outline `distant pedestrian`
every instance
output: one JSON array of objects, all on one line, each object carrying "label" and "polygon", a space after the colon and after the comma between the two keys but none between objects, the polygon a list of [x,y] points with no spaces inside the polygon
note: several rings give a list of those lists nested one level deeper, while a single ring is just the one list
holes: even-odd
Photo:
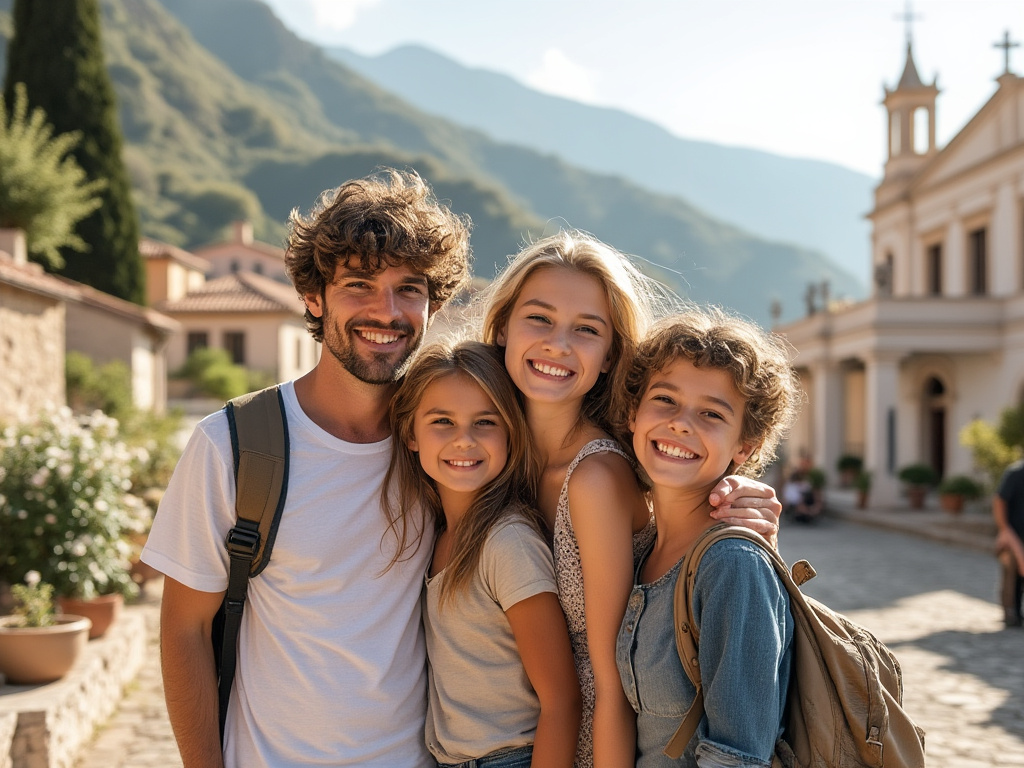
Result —
[{"label": "distant pedestrian", "polygon": [[1001,567],[1001,584],[1000,595],[1006,627],[1022,627],[1022,597],[1024,593],[1024,460],[1010,466],[1003,475],[997,492],[993,500],[993,514],[997,528],[996,551]]}]

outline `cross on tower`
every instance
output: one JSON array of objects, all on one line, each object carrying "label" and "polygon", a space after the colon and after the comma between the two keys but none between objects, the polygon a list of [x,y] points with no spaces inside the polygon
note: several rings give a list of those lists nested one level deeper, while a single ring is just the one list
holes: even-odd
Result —
[{"label": "cross on tower", "polygon": [[1004,74],[1010,74],[1010,49],[1021,46],[1019,42],[1011,42],[1009,30],[1005,30],[1003,40],[992,45],[994,46],[992,47],[1004,49]]},{"label": "cross on tower", "polygon": [[906,1],[904,13],[894,16],[895,20],[904,22],[906,26],[905,34],[908,45],[912,42],[912,33],[911,26],[914,20],[924,18],[919,14],[915,14],[912,9],[912,3],[908,0]]}]

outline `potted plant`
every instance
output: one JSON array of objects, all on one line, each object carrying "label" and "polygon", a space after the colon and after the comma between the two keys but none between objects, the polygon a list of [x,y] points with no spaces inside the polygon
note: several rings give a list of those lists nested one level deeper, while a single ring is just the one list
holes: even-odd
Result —
[{"label": "potted plant", "polygon": [[861,471],[863,467],[863,459],[859,456],[851,454],[843,454],[837,461],[837,469],[839,473],[840,483],[842,487],[848,488],[855,484],[858,475]]},{"label": "potted plant", "polygon": [[940,504],[944,510],[954,514],[962,512],[965,501],[980,498],[984,490],[982,484],[971,477],[966,475],[952,475],[942,480],[938,488],[940,496]]},{"label": "potted plant", "polygon": [[898,471],[898,478],[905,484],[905,488],[911,508],[916,509],[923,508],[926,495],[929,489],[938,483],[938,474],[930,465],[922,463],[916,463],[905,466]]},{"label": "potted plant", "polygon": [[11,590],[17,603],[14,614],[0,617],[0,670],[10,683],[30,685],[51,682],[64,676],[71,668],[85,645],[91,623],[88,618],[70,615],[53,615],[53,586],[42,582],[39,572],[31,571],[26,576],[25,583],[12,585]]},{"label": "potted plant", "polygon": [[861,469],[857,474],[854,480],[853,484],[857,491],[857,506],[860,510],[866,508],[871,486],[872,476],[870,471]]},{"label": "potted plant", "polygon": [[[13,584],[22,582],[29,571],[39,571],[42,581],[52,585],[64,611],[82,614],[95,607],[105,615],[94,618],[93,636],[99,636],[117,614],[124,597],[136,594],[137,588],[130,576],[131,545],[127,538],[130,533],[144,529],[149,515],[143,502],[129,492],[132,467],[142,454],[131,451],[117,438],[118,423],[98,411],[80,421],[64,407],[38,419],[5,429],[0,435],[0,519],[4,519],[4,534],[0,539],[0,580]],[[89,606],[71,606],[67,600],[96,601]]]}]

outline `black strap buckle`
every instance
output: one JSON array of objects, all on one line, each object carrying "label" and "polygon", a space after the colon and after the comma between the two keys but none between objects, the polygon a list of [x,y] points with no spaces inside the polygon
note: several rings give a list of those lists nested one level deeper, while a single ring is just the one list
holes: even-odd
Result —
[{"label": "black strap buckle", "polygon": [[226,546],[231,558],[240,557],[246,558],[251,560],[255,557],[258,551],[260,540],[260,535],[258,530],[249,530],[235,526],[229,531],[226,538]]}]

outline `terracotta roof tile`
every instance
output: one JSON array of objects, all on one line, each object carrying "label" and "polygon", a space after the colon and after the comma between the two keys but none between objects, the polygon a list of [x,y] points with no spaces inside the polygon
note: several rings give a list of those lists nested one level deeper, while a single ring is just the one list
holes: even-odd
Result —
[{"label": "terracotta roof tile", "polygon": [[190,252],[167,243],[143,237],[139,245],[139,251],[143,258],[168,258],[205,274],[211,267],[209,261]]},{"label": "terracotta roof tile", "polygon": [[41,266],[33,262],[18,264],[7,254],[3,253],[0,257],[0,283],[5,283],[33,293],[60,300],[75,300],[78,296],[77,292],[56,277],[45,273]]},{"label": "terracotta roof tile", "polygon": [[283,284],[268,277],[249,272],[239,272],[217,278],[192,291],[182,299],[161,304],[159,309],[170,314],[215,312],[258,313],[277,313],[286,312],[301,316],[304,312],[304,307],[292,286]]},{"label": "terracotta roof tile", "polygon": [[75,292],[75,299],[78,303],[94,307],[119,316],[139,322],[165,334],[169,334],[180,330],[180,322],[154,309],[138,305],[61,276],[56,276],[57,280]]}]

